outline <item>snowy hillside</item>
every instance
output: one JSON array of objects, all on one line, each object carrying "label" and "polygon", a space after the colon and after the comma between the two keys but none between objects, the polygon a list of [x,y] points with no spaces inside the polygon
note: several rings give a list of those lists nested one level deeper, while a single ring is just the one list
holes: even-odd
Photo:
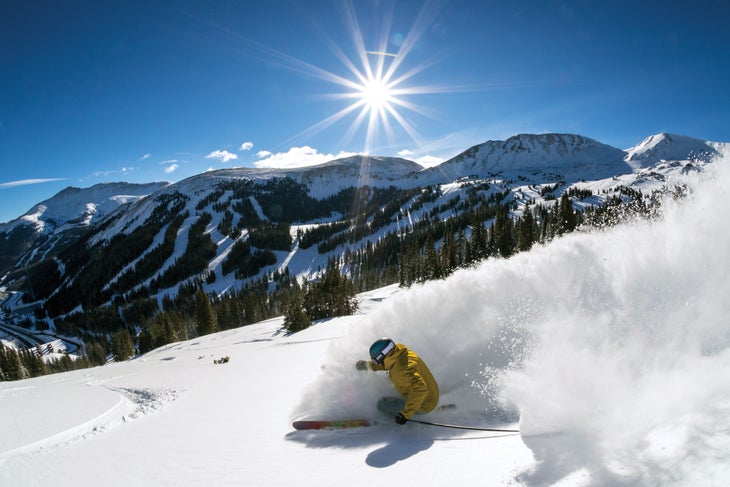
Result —
[{"label": "snowy hillside", "polygon": [[0,224],[0,273],[6,273],[53,256],[66,246],[78,240],[81,235],[103,221],[107,217],[163,187],[169,184],[164,182],[141,184],[135,184],[119,182],[98,184],[88,188],[68,187],[52,197],[36,205],[25,214],[7,223]]},{"label": "snowy hillside", "polygon": [[633,148],[622,150],[606,145],[584,136],[571,134],[520,134],[503,141],[489,141],[473,147],[453,158],[437,166],[423,171],[415,177],[421,180],[436,183],[466,177],[488,178],[499,177],[538,183],[561,181],[571,184],[580,181],[593,181],[636,172],[649,168],[663,161],[685,161],[694,160],[707,161],[727,148],[728,143],[710,142],[684,136],[661,134],[650,136]]},{"label": "snowy hillside", "polygon": [[157,183],[137,184],[121,183],[104,183],[95,185],[89,188],[68,187],[53,197],[37,204],[24,215],[6,224],[0,224],[0,232],[11,232],[17,225],[33,225],[38,232],[44,232],[48,233],[75,226],[89,226],[92,220],[98,222],[121,206],[140,199],[170,183]]},{"label": "snowy hillside", "polygon": [[[215,190],[216,183],[246,180],[263,182],[279,178],[289,178],[306,186],[311,197],[319,199],[330,196],[345,188],[367,185],[378,187],[398,186],[404,176],[422,170],[421,166],[414,162],[398,158],[353,156],[348,158],[302,168],[278,168],[274,169],[260,168],[235,168],[212,171],[200,174],[163,188],[146,201],[141,201],[130,209],[128,214],[95,238],[96,241],[107,240],[120,232],[128,233],[144,222],[155,210],[159,203],[154,197],[178,194],[186,195],[190,201],[185,208],[194,213],[196,204]],[[264,220],[268,219],[258,208],[259,216]]]},{"label": "snowy hillside", "polygon": [[[663,221],[622,226],[603,232],[573,234],[509,259],[490,259],[479,267],[406,290],[390,287],[361,295],[360,315],[324,321],[301,333],[284,336],[279,319],[163,347],[131,361],[30,380],[0,383],[0,485],[148,486],[227,485],[371,485],[648,486],[726,485],[730,480],[730,348],[727,319],[730,227],[718,225],[730,204],[724,196],[730,181],[728,157],[693,179],[694,193],[688,200],[667,206]],[[375,411],[375,400],[393,392],[385,375],[355,371],[354,362],[365,357],[369,343],[385,335],[412,346],[426,361],[441,385],[442,401],[457,403],[457,409],[431,414],[422,418],[465,425],[520,427],[520,435],[454,430],[416,424],[396,425]],[[358,415],[380,420],[377,426],[346,431],[296,432],[290,426],[292,419]],[[225,356],[231,360],[221,365],[213,362]]]},{"label": "snowy hillside", "polygon": [[[407,249],[412,269],[417,268],[414,256],[427,255],[426,242],[436,251],[444,249],[445,228],[463,243],[473,237],[481,255],[510,255],[516,246],[517,232],[507,242],[513,249],[500,249],[481,238],[495,222],[495,215],[504,208],[515,222],[529,212],[533,223],[522,244],[549,240],[558,231],[551,214],[562,195],[569,199],[570,210],[600,207],[608,202],[650,195],[653,191],[670,190],[713,164],[711,156],[729,145],[675,136],[654,136],[627,152],[575,134],[522,134],[503,141],[487,141],[434,168],[426,169],[411,161],[394,158],[355,156],[304,168],[259,169],[241,168],[206,172],[173,184],[134,186],[137,196],[125,185],[102,185],[84,190],[67,189],[19,221],[30,221],[52,233],[49,237],[20,226],[9,234],[0,231],[0,289],[10,301],[2,303],[13,313],[7,320],[19,323],[31,309],[47,317],[39,327],[76,335],[90,324],[108,322],[74,315],[81,324],[58,322],[79,311],[86,313],[105,306],[139,307],[147,297],[161,305],[165,298],[175,298],[182,286],[200,286],[204,292],[220,297],[235,293],[251,282],[283,275],[302,282],[316,279],[332,260],[363,290],[395,282]],[[476,256],[464,247],[449,264],[450,270],[468,263],[455,262],[458,256]],[[124,323],[133,330],[141,323]]]},{"label": "snowy hillside", "polygon": [[330,196],[345,188],[366,186],[386,187],[392,185],[399,186],[405,176],[419,171],[424,168],[415,162],[399,158],[372,156],[352,156],[317,165],[298,168],[255,169],[247,168],[238,168],[219,170],[194,176],[179,183],[179,190],[186,193],[195,192],[201,185],[209,185],[217,180],[238,179],[244,178],[262,181],[287,177],[307,186],[312,197],[319,199]]},{"label": "snowy hillside", "polygon": [[422,173],[421,177],[454,180],[463,176],[491,177],[497,175],[513,178],[521,176],[536,182],[543,182],[546,176],[573,182],[580,180],[594,180],[632,172],[632,168],[624,162],[625,152],[583,136],[570,134],[522,134],[511,137],[505,141],[489,141],[468,150],[452,159]]},{"label": "snowy hillside", "polygon": [[[471,148],[434,168],[425,169],[417,163],[399,158],[372,156],[354,156],[304,168],[288,168],[266,169],[237,168],[206,172],[175,184],[174,188],[184,193],[198,191],[218,180],[241,178],[265,180],[277,177],[289,177],[306,185],[310,190],[310,195],[316,198],[328,197],[344,188],[363,185],[409,187],[426,184],[447,184],[464,177],[474,176],[486,178],[498,175],[543,180],[561,176],[567,181],[595,180],[633,172],[666,161],[679,161],[697,158],[704,160],[723,151],[727,143],[705,141],[681,135],[661,134],[649,136],[636,146],[626,150],[617,149],[584,136],[572,134],[520,134],[503,141],[489,141]],[[168,183],[133,184],[125,183],[106,183],[83,189],[69,187],[52,198],[41,202],[24,215],[9,223],[0,225],[0,232],[10,232],[16,225],[32,223],[39,231],[48,226],[54,229],[65,224],[87,224],[92,220],[99,221],[123,204],[134,201],[165,187]]]},{"label": "snowy hillside", "polygon": [[[436,167],[425,169],[417,163],[399,158],[372,156],[354,156],[308,167],[267,169],[237,168],[206,172],[171,185],[163,191],[178,191],[185,194],[198,193],[218,181],[243,178],[259,180],[288,177],[307,186],[312,197],[320,199],[330,196],[347,187],[367,185],[381,187],[393,186],[404,188],[430,184],[448,184],[465,177],[493,178],[497,176],[523,179],[538,183],[555,182],[556,178],[569,182],[604,179],[646,168],[664,161],[705,160],[723,151],[727,143],[704,141],[685,136],[665,134],[652,135],[633,148],[621,150],[580,135],[570,134],[520,134],[503,141],[489,141],[471,148]],[[164,183],[133,184],[127,183],[106,183],[83,189],[69,187],[48,200],[39,203],[24,215],[6,224],[0,224],[0,232],[9,232],[19,225],[31,224],[40,232],[71,226],[88,225],[92,220],[98,222],[123,204],[138,200],[168,185]]]},{"label": "snowy hillside", "polygon": [[662,133],[648,137],[638,145],[628,150],[626,159],[629,163],[638,164],[645,167],[665,161],[689,159],[706,160],[719,154],[727,144],[706,141],[679,135]]}]

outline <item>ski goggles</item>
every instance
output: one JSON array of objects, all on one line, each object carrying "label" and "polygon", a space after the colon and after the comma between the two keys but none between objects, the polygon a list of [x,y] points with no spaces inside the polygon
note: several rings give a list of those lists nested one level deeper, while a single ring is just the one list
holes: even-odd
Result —
[{"label": "ski goggles", "polygon": [[390,351],[394,349],[395,345],[392,341],[384,347],[376,356],[372,357],[372,361],[378,365],[383,365],[384,359]]}]

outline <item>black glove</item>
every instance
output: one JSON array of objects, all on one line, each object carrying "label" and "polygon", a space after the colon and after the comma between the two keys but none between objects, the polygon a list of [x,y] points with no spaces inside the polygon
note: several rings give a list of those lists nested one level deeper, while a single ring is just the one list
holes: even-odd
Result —
[{"label": "black glove", "polygon": [[408,420],[404,417],[402,413],[399,412],[395,417],[395,422],[400,425],[404,425]]},{"label": "black glove", "polygon": [[356,369],[359,370],[365,370],[369,367],[368,366],[367,362],[363,360],[359,360],[356,364]]}]

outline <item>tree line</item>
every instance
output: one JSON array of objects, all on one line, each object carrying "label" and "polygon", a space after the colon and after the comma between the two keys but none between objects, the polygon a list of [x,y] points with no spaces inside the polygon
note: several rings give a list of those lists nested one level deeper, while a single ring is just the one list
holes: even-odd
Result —
[{"label": "tree line", "polygon": [[[208,296],[202,290],[204,280],[212,277],[203,273],[181,285],[176,297],[164,296],[161,306],[146,293],[131,294],[125,299],[55,318],[55,325],[59,332],[82,337],[86,343],[85,351],[76,361],[64,357],[46,362],[32,354],[3,347],[0,363],[0,379],[11,380],[106,363],[107,359],[122,360],[167,344],[222,330],[243,326],[276,316],[284,316],[284,326],[289,333],[304,329],[316,320],[353,313],[357,308],[355,293],[395,283],[406,287],[418,282],[443,278],[456,270],[492,257],[508,257],[585,225],[598,227],[614,225],[629,218],[655,218],[660,216],[660,193],[646,195],[628,188],[621,188],[619,196],[610,198],[604,205],[577,211],[573,202],[592,196],[588,191],[567,191],[552,203],[530,204],[517,214],[515,202],[508,199],[509,192],[489,192],[489,184],[482,184],[461,197],[454,198],[424,214],[420,220],[405,223],[404,205],[410,201],[411,209],[436,200],[440,195],[437,187],[416,192],[386,193],[389,198],[397,197],[398,205],[370,206],[372,218],[355,217],[346,224],[338,223],[325,226],[327,230],[300,234],[300,239],[309,238],[314,245],[354,231],[360,237],[373,234],[375,229],[399,220],[399,229],[363,243],[355,249],[346,246],[339,257],[330,259],[316,280],[301,284],[285,270],[246,282],[237,290],[222,296]],[[288,238],[288,224],[267,225],[256,237],[257,245],[267,246],[267,234],[280,247],[285,234]],[[197,246],[207,249],[210,245],[203,230],[210,221],[203,215],[195,230]],[[179,228],[180,215],[168,214],[169,228]],[[676,187],[670,192],[678,198],[686,194],[686,188]],[[361,209],[369,206],[363,199]]]}]

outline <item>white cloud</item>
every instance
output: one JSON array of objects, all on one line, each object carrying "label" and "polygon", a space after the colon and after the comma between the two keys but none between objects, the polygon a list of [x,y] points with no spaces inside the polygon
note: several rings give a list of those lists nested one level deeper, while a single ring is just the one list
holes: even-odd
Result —
[{"label": "white cloud", "polygon": [[45,183],[65,180],[68,178],[47,178],[45,179],[30,179],[14,181],[4,183],[0,183],[0,189],[5,189],[14,187]]},{"label": "white cloud", "polygon": [[254,144],[252,142],[248,141],[242,144],[240,148],[241,151],[248,151],[252,149]]},{"label": "white cloud", "polygon": [[147,159],[152,156],[151,155],[150,153],[146,153],[148,154],[144,154],[139,160],[140,161],[142,161]]},{"label": "white cloud", "polygon": [[170,174],[177,170],[179,166],[175,163],[174,163],[164,168],[164,171],[166,174]]},{"label": "white cloud", "polygon": [[234,154],[225,150],[221,151],[222,150],[216,150],[207,155],[206,158],[217,159],[222,162],[225,163],[231,160],[234,160],[238,158],[237,155]]},{"label": "white cloud", "polygon": [[320,154],[318,150],[308,146],[301,147],[293,147],[287,152],[273,154],[267,151],[259,151],[258,156],[263,159],[255,163],[256,167],[263,168],[292,168],[310,166],[324,163],[332,160],[357,155],[354,153],[341,152],[335,155],[331,154]]},{"label": "white cloud", "polygon": [[415,159],[415,162],[425,167],[431,167],[436,166],[444,162],[443,158],[436,157],[434,156],[426,155]]},{"label": "white cloud", "polygon": [[415,152],[406,149],[401,151],[397,153],[398,156],[412,160],[425,167],[432,167],[438,165],[444,161],[445,159],[434,156],[428,155],[417,157]]},{"label": "white cloud", "polygon": [[115,177],[120,174],[125,176],[132,172],[137,170],[139,167],[131,166],[124,166],[119,169],[115,170],[102,170],[96,171],[92,173],[94,177],[105,177],[103,178]]}]

